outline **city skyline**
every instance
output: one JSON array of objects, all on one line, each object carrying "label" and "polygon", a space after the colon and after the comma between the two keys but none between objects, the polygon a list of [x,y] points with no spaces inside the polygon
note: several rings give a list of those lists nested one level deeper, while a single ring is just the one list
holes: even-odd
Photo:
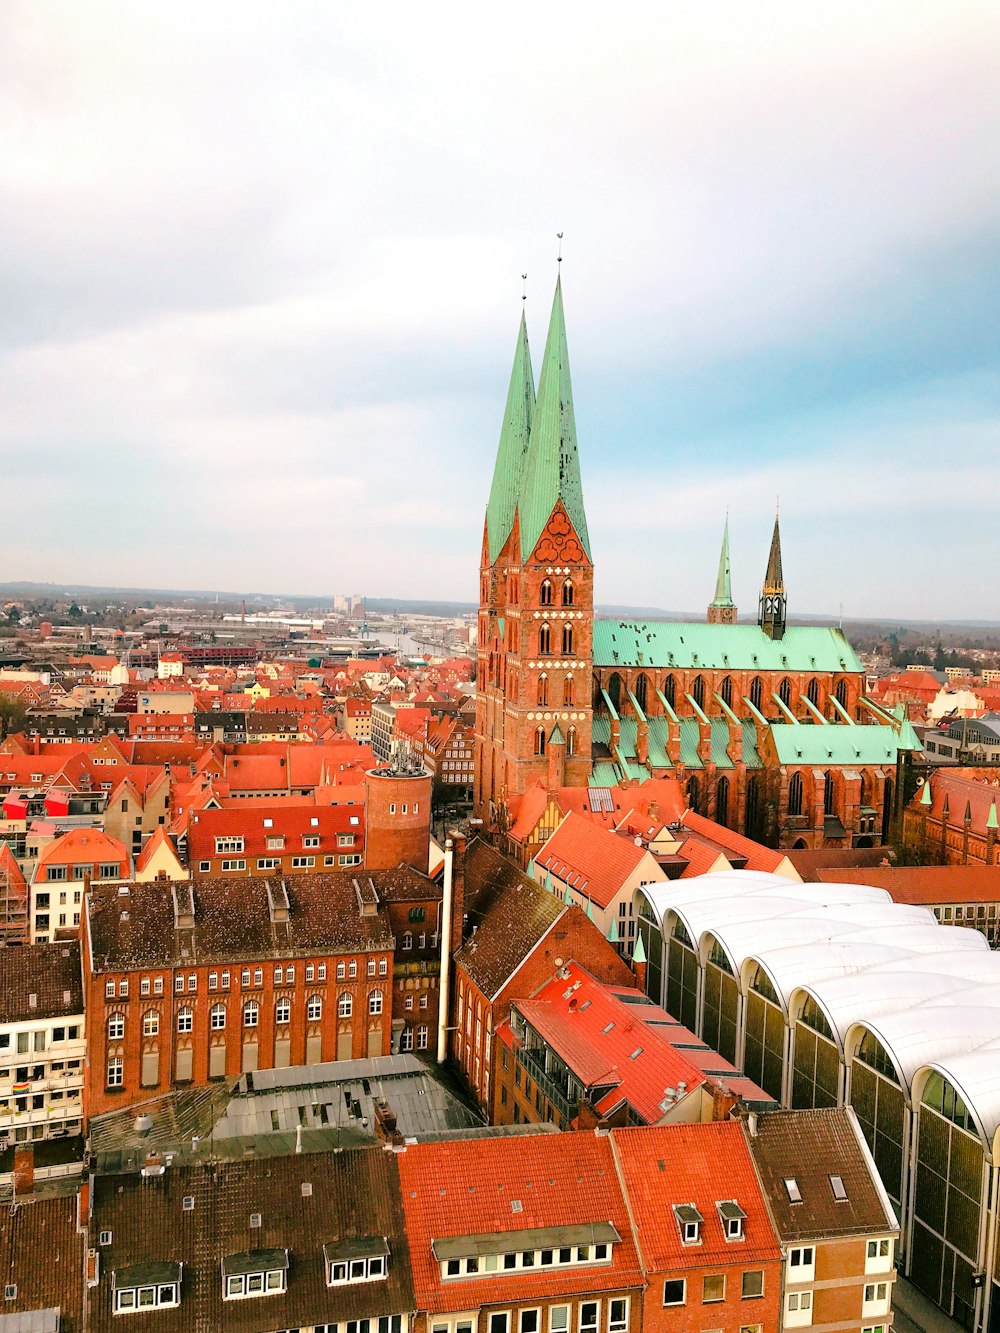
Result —
[{"label": "city skyline", "polygon": [[[401,8],[377,28],[359,15],[300,10],[291,24],[260,6],[185,15],[112,3],[87,14],[52,4],[8,6],[0,18],[0,106],[9,129],[0,167],[0,373],[9,503],[0,545],[5,581],[320,591],[361,582],[376,595],[474,602],[478,546],[527,270],[529,338],[537,371],[562,230],[568,337],[598,602],[699,611],[711,598],[727,508],[735,601],[753,619],[779,494],[790,614],[988,620],[999,543],[993,525],[968,521],[1000,443],[996,258],[1000,243],[1000,149],[995,140],[1000,17],[984,4],[950,6],[844,6],[835,17],[777,7],[704,18],[686,4],[604,20],[596,10],[506,11],[504,23],[442,7],[438,26]],[[636,543],[663,562],[637,579]]]}]

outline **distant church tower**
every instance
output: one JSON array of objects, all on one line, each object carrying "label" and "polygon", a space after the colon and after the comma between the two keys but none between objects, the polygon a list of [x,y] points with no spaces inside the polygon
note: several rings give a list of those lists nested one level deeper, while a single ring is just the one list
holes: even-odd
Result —
[{"label": "distant church tower", "polygon": [[713,624],[735,624],[737,620],[737,608],[732,598],[731,589],[728,520],[727,516],[725,526],[714,598],[707,609],[707,622]]},{"label": "distant church tower", "polygon": [[763,631],[775,641],[783,638],[786,626],[786,598],[783,579],[779,523],[778,514],[776,514],[767,568],[760,598],[758,624]]},{"label": "distant church tower", "polygon": [[547,785],[586,786],[591,771],[593,570],[580,473],[561,286],[557,281],[536,400],[523,313],[484,527],[478,629],[475,815],[494,824],[510,796],[521,793],[537,780]]}]

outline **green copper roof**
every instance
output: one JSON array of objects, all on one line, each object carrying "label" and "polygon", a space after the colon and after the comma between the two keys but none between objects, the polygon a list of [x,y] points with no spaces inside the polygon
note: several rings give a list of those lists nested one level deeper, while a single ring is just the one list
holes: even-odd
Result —
[{"label": "green copper roof", "polygon": [[558,723],[556,721],[549,736],[549,745],[565,745],[565,740]]},{"label": "green copper roof", "polygon": [[996,800],[992,801],[986,825],[987,829],[998,829],[998,822]]},{"label": "green copper roof", "polygon": [[528,446],[535,403],[535,395],[525,319],[523,310],[521,320],[486,517],[490,560],[494,562],[511,532]]},{"label": "green copper roof", "polygon": [[591,553],[582,491],[561,287],[561,281],[557,280],[550,321],[518,503],[522,561],[530,556],[557,503],[560,499],[589,559]]},{"label": "green copper roof", "polygon": [[784,593],[780,538],[779,519],[776,515],[764,584],[764,593]]},{"label": "green copper roof", "polygon": [[642,964],[647,962],[647,958],[642,936],[640,933],[637,937],[632,956],[632,960],[634,964]]},{"label": "green copper roof", "polygon": [[619,935],[617,927],[617,919],[612,914],[606,936],[609,942],[616,943],[619,941]]},{"label": "green copper roof", "polygon": [[925,807],[931,807],[933,803],[930,780],[928,779],[923,784],[920,799],[920,804]]},{"label": "green copper roof", "polygon": [[673,669],[804,671],[861,673],[862,665],[840,629],[834,627],[790,626],[781,640],[773,640],[756,624],[733,625],[697,623],[596,620],[593,631],[593,650],[595,667],[631,666]]},{"label": "green copper roof", "polygon": [[898,738],[892,726],[831,724],[824,726],[774,724],[771,729],[779,762],[786,765],[809,764],[821,769],[829,765],[882,765],[895,762],[899,748]]},{"label": "green copper roof", "polygon": [[732,608],[734,605],[731,592],[728,522],[727,517],[724,530],[723,542],[718,571],[714,598],[710,606],[718,608]]}]

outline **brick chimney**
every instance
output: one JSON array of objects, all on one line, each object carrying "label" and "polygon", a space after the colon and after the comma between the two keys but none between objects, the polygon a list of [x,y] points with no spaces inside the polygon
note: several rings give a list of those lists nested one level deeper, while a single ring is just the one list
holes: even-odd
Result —
[{"label": "brick chimney", "polygon": [[34,1178],[34,1148],[32,1144],[15,1145],[14,1160],[14,1198],[22,1197],[33,1192]]},{"label": "brick chimney", "polygon": [[467,839],[464,835],[456,832],[451,835],[453,843],[452,900],[450,943],[450,952],[452,956],[462,946],[464,929],[466,864]]}]

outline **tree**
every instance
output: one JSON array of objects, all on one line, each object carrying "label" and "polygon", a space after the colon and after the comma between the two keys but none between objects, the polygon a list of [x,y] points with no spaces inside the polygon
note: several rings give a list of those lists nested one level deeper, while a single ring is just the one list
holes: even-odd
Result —
[{"label": "tree", "polygon": [[25,703],[17,696],[7,693],[0,693],[0,741],[5,740],[10,733],[22,731],[26,721],[28,709]]}]

